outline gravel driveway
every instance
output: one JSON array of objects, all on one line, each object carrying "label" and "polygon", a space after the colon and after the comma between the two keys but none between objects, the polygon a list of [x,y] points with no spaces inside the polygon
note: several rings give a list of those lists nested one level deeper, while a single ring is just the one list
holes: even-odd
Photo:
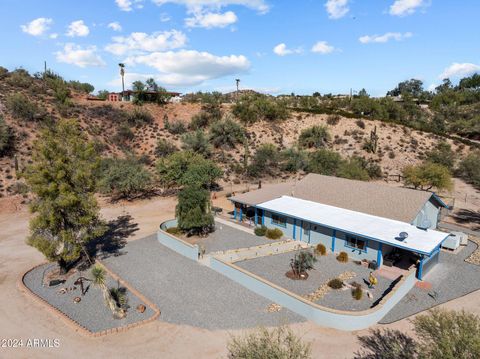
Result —
[{"label": "gravel driveway", "polygon": [[[421,289],[417,287],[412,288],[407,294],[379,323],[388,324],[410,316],[419,312],[426,310],[443,303],[465,295],[469,293],[480,289],[480,266],[465,262],[465,260],[470,254],[474,252],[478,245],[473,242],[469,241],[467,246],[462,248],[461,251],[456,254],[442,250],[439,255],[439,263],[422,279],[432,284],[432,288],[428,290]],[[430,295],[434,292],[438,293],[436,299]]]},{"label": "gravel driveway", "polygon": [[146,238],[129,242],[124,249],[125,254],[105,259],[103,263],[110,268],[156,304],[162,312],[159,320],[177,324],[183,324],[210,329],[232,329],[256,327],[260,325],[269,326],[305,321],[304,318],[286,309],[272,313],[266,312],[266,308],[271,302],[207,267],[190,260],[163,246],[156,240],[156,236],[151,236]]}]

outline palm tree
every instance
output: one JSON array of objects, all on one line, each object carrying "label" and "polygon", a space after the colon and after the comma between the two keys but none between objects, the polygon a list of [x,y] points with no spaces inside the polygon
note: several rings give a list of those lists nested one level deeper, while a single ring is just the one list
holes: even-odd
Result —
[{"label": "palm tree", "polygon": [[98,265],[96,265],[92,268],[91,273],[93,278],[93,282],[95,286],[99,287],[102,291],[105,302],[116,318],[122,318],[126,315],[124,309],[118,307],[114,299],[111,294],[106,285],[106,270]]},{"label": "palm tree", "polygon": [[125,72],[125,64],[121,63],[119,63],[120,70],[120,74],[122,79],[122,101],[126,100],[125,99],[124,97],[125,97],[124,78]]}]

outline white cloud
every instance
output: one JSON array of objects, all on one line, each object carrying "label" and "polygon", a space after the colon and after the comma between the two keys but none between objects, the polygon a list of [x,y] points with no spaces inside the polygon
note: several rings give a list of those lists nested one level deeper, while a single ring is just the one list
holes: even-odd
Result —
[{"label": "white cloud", "polygon": [[443,72],[439,75],[439,79],[454,78],[459,78],[465,76],[467,76],[480,71],[480,66],[472,63],[452,63],[449,67],[445,68]]},{"label": "white cloud", "polygon": [[302,52],[302,50],[301,48],[293,49],[288,49],[285,43],[280,43],[273,48],[273,52],[279,56],[284,56],[292,54],[298,54]]},{"label": "white cloud", "polygon": [[325,4],[325,6],[326,10],[329,15],[329,18],[334,19],[339,19],[345,16],[349,11],[349,9],[348,4],[349,0],[328,0]]},{"label": "white cloud", "polygon": [[259,11],[260,13],[264,13],[268,12],[269,8],[268,4],[263,0],[152,0],[159,6],[169,3],[177,4],[186,6],[190,11],[198,11],[206,8],[211,9],[220,9],[223,7],[231,5],[238,5],[243,6]]},{"label": "white cloud", "polygon": [[132,33],[128,36],[117,36],[112,38],[113,42],[105,47],[106,50],[118,56],[133,52],[144,51],[150,52],[157,51],[162,51],[180,48],[186,44],[187,40],[185,33],[175,30],[170,30],[172,31],[158,32],[151,34],[140,32],[136,32]]},{"label": "white cloud", "polygon": [[76,20],[78,21],[74,21],[68,26],[68,30],[66,34],[66,35],[70,37],[84,37],[88,35],[90,31],[89,30],[88,26],[84,24],[83,20]]},{"label": "white cloud", "polygon": [[389,13],[392,15],[397,16],[404,16],[412,14],[420,7],[425,6],[427,5],[425,0],[395,0],[395,1],[390,7]]},{"label": "white cloud", "polygon": [[115,0],[116,3],[120,10],[128,12],[133,10],[133,7],[139,8],[143,8],[143,3],[142,5],[143,0]]},{"label": "white cloud", "polygon": [[318,41],[311,49],[311,51],[315,53],[326,54],[328,54],[334,51],[335,49],[334,47],[330,45],[325,41]]},{"label": "white cloud", "polygon": [[187,27],[192,27],[213,28],[217,27],[219,28],[223,28],[229,25],[236,23],[238,19],[235,13],[231,11],[228,11],[224,13],[213,13],[209,12],[205,13],[199,12],[194,12],[193,17],[185,18],[185,23]]},{"label": "white cloud", "polygon": [[51,39],[55,39],[58,38],[58,33],[53,33],[49,35],[50,40]]},{"label": "white cloud", "polygon": [[200,52],[193,50],[182,50],[175,52],[171,51],[165,52],[156,52],[146,55],[131,56],[125,60],[126,66],[144,65],[154,68],[161,73],[157,77],[164,83],[168,85],[180,86],[197,85],[202,83],[207,80],[214,79],[247,71],[250,67],[250,62],[244,55],[216,56],[207,52]]},{"label": "white cloud", "polygon": [[160,21],[163,22],[167,22],[171,20],[171,17],[166,13],[162,13],[160,16]]},{"label": "white cloud", "polygon": [[403,33],[395,32],[389,32],[382,35],[366,35],[359,38],[359,41],[364,44],[373,43],[385,43],[391,40],[400,41],[411,37],[414,35],[410,32]]},{"label": "white cloud", "polygon": [[108,28],[110,28],[114,31],[122,31],[122,27],[119,22],[115,21],[116,22],[112,22],[107,25]]},{"label": "white cloud", "polygon": [[97,54],[97,50],[96,46],[89,46],[85,48],[75,44],[71,43],[66,43],[62,51],[55,52],[57,61],[60,62],[75,65],[83,68],[89,66],[103,66],[106,64],[101,57]]},{"label": "white cloud", "polygon": [[53,22],[54,21],[50,18],[37,18],[26,24],[21,26],[22,31],[30,35],[35,36],[40,36],[44,34],[45,32],[49,30],[50,26]]}]

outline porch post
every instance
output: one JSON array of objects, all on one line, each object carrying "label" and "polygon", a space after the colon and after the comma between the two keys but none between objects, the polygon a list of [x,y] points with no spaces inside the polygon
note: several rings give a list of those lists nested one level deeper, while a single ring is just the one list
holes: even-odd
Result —
[{"label": "porch post", "polygon": [[234,220],[238,219],[237,218],[237,204],[238,203],[234,202]]},{"label": "porch post", "polygon": [[382,248],[383,244],[380,242],[379,241],[379,246],[377,254],[377,265],[379,268],[382,264],[383,260]]},{"label": "porch post", "polygon": [[418,269],[417,278],[420,280],[422,280],[423,270],[424,258],[422,255],[422,259],[420,261]]},{"label": "porch post", "polygon": [[261,223],[263,227],[265,225],[265,221],[264,219],[265,215],[265,211],[266,210],[262,209],[262,216]]},{"label": "porch post", "polygon": [[304,228],[303,224],[303,220],[301,220],[300,223],[300,241],[302,241],[303,233],[303,226]]},{"label": "porch post", "polygon": [[243,213],[243,207],[241,204],[240,209],[239,215],[239,219],[240,223],[242,221]]},{"label": "porch post", "polygon": [[336,231],[334,228],[332,236],[332,242],[331,249],[333,253],[335,250],[335,243],[336,235]]},{"label": "porch post", "polygon": [[259,225],[258,224],[258,218],[257,209],[258,208],[254,207],[254,218],[255,226]]},{"label": "porch post", "polygon": [[294,218],[293,231],[293,238],[295,241],[296,237],[296,218]]}]

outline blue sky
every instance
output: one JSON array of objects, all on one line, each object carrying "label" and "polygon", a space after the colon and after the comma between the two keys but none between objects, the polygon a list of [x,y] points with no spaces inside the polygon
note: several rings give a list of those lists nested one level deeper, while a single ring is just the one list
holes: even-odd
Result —
[{"label": "blue sky", "polygon": [[100,0],[67,1],[63,0],[1,0],[0,5],[0,28],[4,34],[0,56],[0,65],[12,69],[21,66],[32,72],[42,71],[44,59],[50,68],[67,78],[93,83],[96,89],[120,90],[117,63],[126,62],[127,82],[153,77],[166,88],[185,92],[201,90],[232,91],[237,77],[241,79],[241,88],[250,88],[265,92],[309,94],[317,90],[323,93],[346,93],[352,88],[357,91],[364,87],[372,95],[382,95],[400,81],[414,77],[423,80],[427,88],[440,83],[443,76],[455,79],[480,71],[480,28],[478,24],[480,5],[478,0],[251,0]]}]

